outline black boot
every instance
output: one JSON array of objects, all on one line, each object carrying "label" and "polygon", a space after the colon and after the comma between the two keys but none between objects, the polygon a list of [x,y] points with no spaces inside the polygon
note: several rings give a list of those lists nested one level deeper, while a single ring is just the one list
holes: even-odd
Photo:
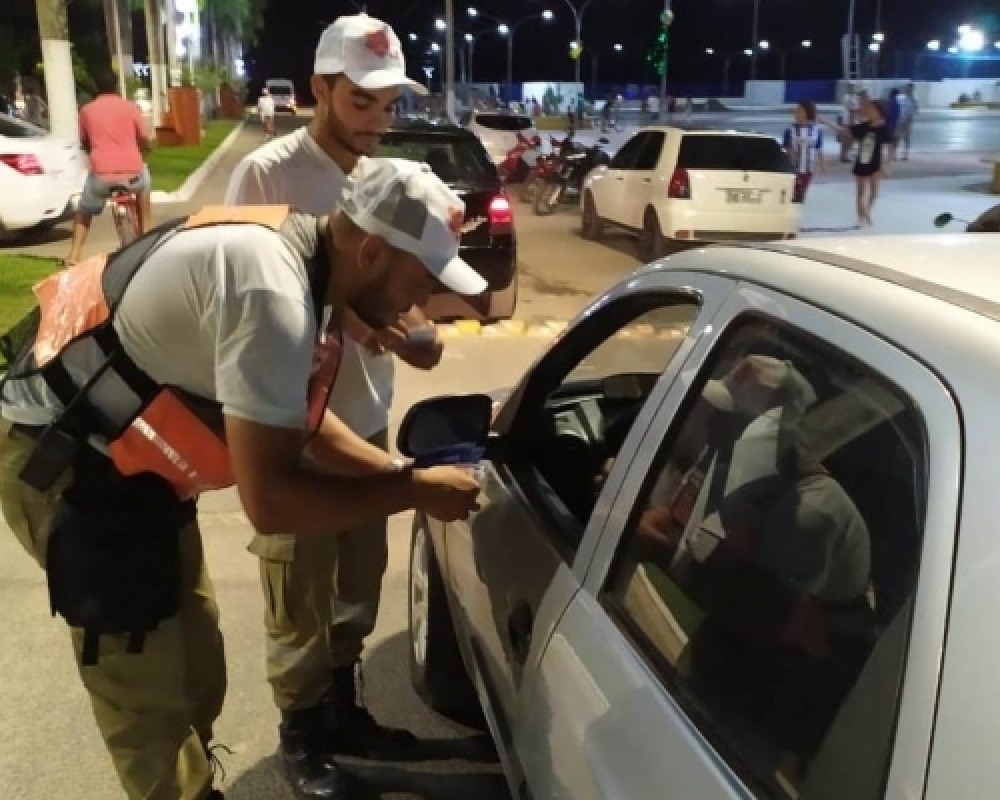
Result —
[{"label": "black boot", "polygon": [[330,739],[326,723],[328,713],[325,703],[309,709],[282,713],[282,721],[279,728],[280,742],[280,754],[284,772],[297,797],[307,800],[356,800],[362,796],[356,782],[336,764],[331,756]]},{"label": "black boot", "polygon": [[355,665],[334,670],[332,687],[325,701],[329,707],[327,723],[330,727],[332,753],[388,760],[407,760],[413,755],[419,743],[417,737],[408,730],[390,728],[379,724],[365,706],[358,700],[360,693],[358,683],[363,683],[359,669],[357,682]]}]

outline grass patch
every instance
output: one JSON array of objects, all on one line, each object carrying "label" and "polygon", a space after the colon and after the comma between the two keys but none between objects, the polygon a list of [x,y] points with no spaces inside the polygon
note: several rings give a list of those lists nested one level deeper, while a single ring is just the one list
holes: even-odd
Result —
[{"label": "grass patch", "polygon": [[60,268],[60,262],[55,259],[24,255],[12,255],[0,254],[0,336],[20,320],[35,304],[32,288],[35,284]]},{"label": "grass patch", "polygon": [[188,177],[202,164],[238,124],[236,120],[210,120],[205,122],[204,133],[200,144],[196,146],[156,147],[146,155],[146,162],[151,173],[153,190],[171,192],[180,188]]}]

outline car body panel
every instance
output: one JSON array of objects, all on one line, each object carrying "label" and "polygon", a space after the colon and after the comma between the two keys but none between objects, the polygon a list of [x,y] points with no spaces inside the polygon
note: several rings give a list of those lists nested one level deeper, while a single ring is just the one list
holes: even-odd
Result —
[{"label": "car body panel", "polygon": [[75,141],[59,139],[25,121],[0,114],[0,155],[29,155],[37,158],[44,171],[40,174],[23,174],[0,162],[0,228],[10,231],[25,230],[43,223],[50,223],[62,220],[73,207],[82,191],[88,167],[87,158]]}]

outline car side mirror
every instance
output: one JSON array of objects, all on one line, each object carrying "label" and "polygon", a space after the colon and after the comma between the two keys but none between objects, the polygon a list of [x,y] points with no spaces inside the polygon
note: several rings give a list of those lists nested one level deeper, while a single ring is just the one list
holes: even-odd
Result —
[{"label": "car side mirror", "polygon": [[940,228],[947,226],[955,220],[951,213],[946,212],[937,216],[934,220],[935,227]]},{"label": "car side mirror", "polygon": [[493,399],[485,393],[441,396],[421,401],[410,408],[402,420],[397,437],[397,447],[400,453],[415,460],[417,466],[429,466],[437,464],[459,464],[479,461],[485,452],[493,415]]}]

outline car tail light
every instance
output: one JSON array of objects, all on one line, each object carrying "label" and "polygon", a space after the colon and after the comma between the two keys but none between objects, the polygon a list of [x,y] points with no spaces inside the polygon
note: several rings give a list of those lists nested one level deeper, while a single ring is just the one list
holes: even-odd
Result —
[{"label": "car tail light", "polygon": [[503,192],[492,198],[488,208],[488,218],[491,235],[509,235],[513,229],[513,211],[508,197]]},{"label": "car tail light", "polygon": [[677,168],[672,175],[668,187],[668,198],[677,199],[691,199],[691,191],[689,177],[686,170],[682,168]]},{"label": "car tail light", "polygon": [[20,173],[24,175],[39,175],[44,173],[41,163],[35,155],[29,154],[0,154],[0,162]]}]

